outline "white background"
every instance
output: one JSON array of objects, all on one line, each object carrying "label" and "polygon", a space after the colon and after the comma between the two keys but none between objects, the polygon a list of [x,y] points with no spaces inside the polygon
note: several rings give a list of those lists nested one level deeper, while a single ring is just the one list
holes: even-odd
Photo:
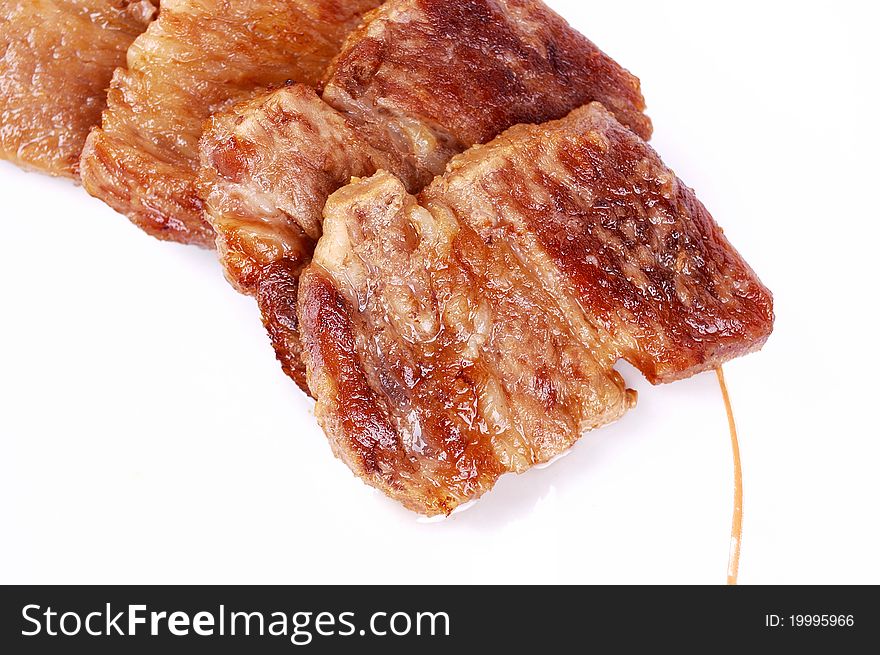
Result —
[{"label": "white background", "polygon": [[[722,583],[725,578],[731,505],[731,457],[724,411],[713,374],[653,389],[632,368],[622,368],[629,384],[640,391],[640,405],[618,424],[586,436],[568,457],[548,469],[506,478],[475,507],[440,524],[425,524],[363,485],[333,458],[305,397],[279,371],[251,300],[237,295],[224,281],[212,253],[154,241],[75,186],[0,164],[3,239],[0,343],[0,583],[606,582]],[[877,386],[878,145],[876,16],[865,2],[687,2],[570,0],[549,3],[641,79],[656,129],[653,145],[709,207],[730,238],[776,295],[777,328],[764,351],[726,366],[741,435],[746,493],[741,583],[878,583],[879,442]]]}]

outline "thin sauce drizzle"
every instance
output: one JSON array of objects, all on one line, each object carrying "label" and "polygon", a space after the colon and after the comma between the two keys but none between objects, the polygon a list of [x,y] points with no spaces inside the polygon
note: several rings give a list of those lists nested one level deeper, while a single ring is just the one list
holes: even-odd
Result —
[{"label": "thin sauce drizzle", "polygon": [[741,459],[737,431],[732,407],[722,367],[716,367],[716,372],[726,409],[730,433],[733,458],[734,480],[734,502],[727,579],[727,585],[736,585],[738,581],[739,564],[742,538],[743,494]]}]

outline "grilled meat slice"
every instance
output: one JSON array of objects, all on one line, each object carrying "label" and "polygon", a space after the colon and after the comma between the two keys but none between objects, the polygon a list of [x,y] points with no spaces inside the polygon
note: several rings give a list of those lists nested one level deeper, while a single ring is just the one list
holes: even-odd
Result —
[{"label": "grilled meat slice", "polygon": [[224,0],[164,0],[159,18],[128,50],[128,67],[115,73],[101,127],[89,137],[82,159],[82,179],[86,189],[157,238],[213,246],[213,231],[204,219],[195,183],[198,167],[198,142],[206,119],[218,109],[251,96],[256,91],[292,80],[315,86],[350,30],[356,27],[364,12],[376,6],[380,0],[263,0],[231,3]]},{"label": "grilled meat slice", "polygon": [[400,162],[364,141],[343,116],[324,103],[311,88],[299,84],[252,100],[214,117],[202,143],[204,162],[200,181],[213,227],[220,236],[216,242],[229,280],[242,291],[257,296],[265,323],[285,372],[307,391],[296,324],[296,291],[300,270],[310,261],[314,246],[321,233],[321,215],[327,196],[350,181],[351,177],[374,174],[377,164],[397,171]]},{"label": "grilled meat slice", "polygon": [[202,195],[228,277],[241,291],[256,295],[280,360],[288,374],[305,386],[293,308],[299,270],[307,263],[321,230],[321,210],[328,195],[356,176],[366,176],[384,168],[402,179],[410,192],[416,192],[442,171],[450,158],[474,144],[486,141],[515,124],[559,118],[590,100],[602,100],[625,123],[646,138],[651,131],[638,81],[538,0],[390,0],[374,11],[351,36],[328,73],[321,103],[310,91],[297,87],[284,88],[214,117],[202,141]]},{"label": "grilled meat slice", "polygon": [[513,125],[558,119],[590,101],[601,101],[618,119],[645,139],[651,138],[651,122],[643,113],[645,106],[638,79],[631,75],[539,0],[391,0],[375,11],[366,23],[350,36],[327,79],[323,97],[329,104],[362,122],[366,133],[381,147],[390,144],[410,156],[420,176],[416,181],[423,186],[442,173],[449,158],[475,144],[484,143]]},{"label": "grilled meat slice", "polygon": [[395,176],[383,172],[338,191],[326,204],[323,236],[299,284],[299,312],[309,384],[318,401],[316,413],[336,453],[363,479],[417,512],[443,514],[489,490],[503,472],[519,472],[550,459],[571,446],[584,432],[618,418],[635,400],[613,367],[623,357],[657,384],[692,375],[762,346],[773,328],[772,298],[688,187],[681,183],[649,146],[595,102],[545,126],[516,126],[490,144],[467,151],[415,199]]},{"label": "grilled meat slice", "polygon": [[115,68],[124,63],[126,50],[135,38],[142,33],[156,13],[156,6],[145,0],[0,0],[0,158],[10,160],[20,166],[57,176],[77,178],[80,154],[89,131],[100,122],[101,113],[106,104],[106,91]]}]

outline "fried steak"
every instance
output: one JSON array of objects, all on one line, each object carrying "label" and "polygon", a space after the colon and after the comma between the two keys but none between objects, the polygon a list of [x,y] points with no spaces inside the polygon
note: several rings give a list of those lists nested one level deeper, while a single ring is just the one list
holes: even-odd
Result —
[{"label": "fried steak", "polygon": [[323,236],[299,285],[299,316],[310,388],[317,398],[317,415],[335,451],[360,477],[411,509],[428,515],[445,514],[488,491],[504,472],[521,472],[566,451],[585,431],[617,419],[636,401],[613,366],[623,357],[655,384],[690,376],[762,346],[773,328],[772,297],[692,192],[661,161],[655,151],[596,102],[544,126],[517,126],[487,145],[466,152],[416,198],[396,176],[383,172],[340,190],[326,204]]},{"label": "fried steak", "polygon": [[82,160],[82,178],[86,189],[157,238],[213,246],[213,232],[202,216],[202,203],[194,185],[198,168],[198,143],[206,118],[227,104],[243,100],[258,90],[292,81],[315,85],[349,33],[360,22],[363,13],[379,4],[379,0],[261,0],[230,3],[224,0],[163,0],[159,17],[128,51],[128,66],[115,71],[101,127],[88,138]]},{"label": "fried steak", "polygon": [[115,68],[124,64],[126,51],[134,39],[143,32],[156,13],[155,4],[144,0],[0,0],[0,158],[10,160],[20,166],[57,176],[77,178],[80,155],[89,131],[100,122],[101,113],[106,105],[106,91]]},{"label": "fried steak", "polygon": [[355,176],[367,176],[381,169],[393,172],[411,192],[417,192],[443,171],[449,158],[519,123],[538,123],[557,118],[590,101],[600,100],[625,124],[647,139],[652,131],[638,81],[539,0],[391,0],[375,10],[349,38],[327,75],[322,98],[301,85],[284,88],[213,116],[201,145],[201,187],[208,219],[217,233],[217,243],[228,277],[240,290],[257,296],[266,325],[285,371],[306,389],[296,319],[296,291],[300,270],[308,263],[321,230],[321,212],[327,197]]}]

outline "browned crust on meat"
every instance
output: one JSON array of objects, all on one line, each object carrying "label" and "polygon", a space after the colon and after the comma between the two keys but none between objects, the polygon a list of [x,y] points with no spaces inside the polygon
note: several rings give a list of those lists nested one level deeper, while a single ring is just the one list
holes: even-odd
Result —
[{"label": "browned crust on meat", "polygon": [[42,0],[37,3],[25,0],[6,0],[0,4],[0,158],[7,159],[24,168],[64,177],[78,178],[80,154],[89,131],[100,122],[101,113],[106,105],[106,90],[116,67],[124,64],[126,50],[134,39],[141,34],[156,13],[155,6],[146,0],[125,1],[97,0]]},{"label": "browned crust on meat", "polygon": [[[519,126],[484,148],[466,153],[450,163],[450,172],[423,192],[423,202],[455,203],[455,211],[467,213],[474,195],[483,195],[506,220],[515,220],[519,227],[533,234],[573,285],[596,321],[616,339],[622,356],[640,369],[652,383],[670,382],[713,368],[730,359],[760,349],[771,333],[774,319],[772,295],[728,240],[693,191],[676,178],[651,147],[624,128],[599,103],[574,111],[569,118],[540,127]],[[475,178],[480,181],[478,190],[468,192]]]},{"label": "browned crust on meat", "polygon": [[[394,176],[383,172],[338,191],[327,204],[327,227],[314,263],[307,269],[300,286],[300,316],[310,387],[317,399],[316,413],[336,453],[367,481],[417,511],[430,515],[448,512],[490,490],[502,473],[523,471],[537,463],[547,462],[571,446],[583,432],[613,421],[634,404],[634,394],[627,391],[608,356],[589,329],[543,291],[542,281],[515,249],[488,240],[447,212],[425,212]],[[383,435],[382,439],[364,438],[364,430]]]},{"label": "browned crust on meat", "polygon": [[387,2],[371,14],[365,24],[351,35],[327,77],[323,97],[336,107],[366,114],[374,112],[373,122],[403,115],[431,126],[457,151],[491,139],[503,130],[520,123],[539,123],[562,117],[575,108],[592,101],[602,102],[619,120],[647,140],[651,134],[651,121],[644,115],[645,105],[638,80],[539,0],[408,0]]},{"label": "browned crust on meat", "polygon": [[260,0],[256,2],[230,3],[224,0],[179,0],[163,3],[159,18],[128,50],[128,66],[114,75],[101,127],[88,138],[81,163],[84,187],[156,238],[213,247],[213,231],[203,216],[203,204],[196,186],[198,167],[198,143],[206,119],[215,112],[260,90],[293,80],[315,85],[347,35],[359,22],[364,12],[375,7],[379,0]]},{"label": "browned crust on meat", "polygon": [[205,199],[206,215],[216,233],[217,246],[229,280],[243,293],[254,294],[266,267],[285,259],[295,268],[308,263],[321,230],[321,213],[327,197],[353,177],[375,173],[377,163],[391,164],[390,157],[370,148],[340,114],[320,100],[313,89],[300,84],[294,84],[238,105],[212,117],[201,140],[200,195]]},{"label": "browned crust on meat", "polygon": [[327,197],[353,177],[375,173],[377,163],[392,164],[391,157],[368,146],[340,114],[319,99],[313,89],[297,83],[241,104],[212,118],[201,141],[200,189],[206,204],[206,214],[216,232],[216,243],[228,278],[239,291],[256,296],[266,328],[285,372],[308,393],[296,321],[296,288],[300,270],[309,262],[321,229],[321,214]]},{"label": "browned crust on meat", "polygon": [[305,334],[309,335],[305,345],[313,373],[310,379],[313,391],[319,399],[332,399],[326,405],[320,404],[316,412],[331,441],[334,452],[360,477],[410,509],[430,516],[450,513],[465,500],[478,497],[490,489],[504,470],[484,441],[469,441],[448,422],[448,417],[439,412],[434,418],[434,429],[446,434],[443,473],[434,481],[420,474],[416,458],[408,455],[386,413],[387,401],[375,392],[368,379],[355,343],[350,307],[319,267],[313,266],[303,275],[300,314]]},{"label": "browned crust on meat", "polygon": [[[81,166],[83,185],[89,194],[102,200],[116,211],[127,216],[134,224],[157,239],[195,245],[208,248],[213,246],[213,231],[202,217],[203,203],[189,175],[180,172],[177,162],[169,162],[151,158],[137,147],[138,138],[130,128],[121,125],[113,138],[96,129],[87,140],[81,157]],[[111,87],[108,97],[110,108],[118,114],[126,103],[119,88]],[[118,69],[115,79],[126,76],[125,69]],[[133,119],[137,112],[129,105],[126,110]]]},{"label": "browned crust on meat", "polygon": [[538,126],[517,126],[485,146],[475,147],[452,161],[447,172],[415,198],[406,194],[403,183],[384,171],[336,192],[325,208],[325,231],[299,285],[299,314],[309,386],[317,400],[316,414],[337,453],[365,481],[423,514],[443,513],[488,491],[503,472],[521,472],[564,451],[586,431],[615,419],[635,403],[613,366],[622,357],[635,365],[655,384],[689,376],[761,347],[773,329],[772,297],[687,187],[662,163],[656,153],[596,102],[561,120]]},{"label": "browned crust on meat", "polygon": [[[308,262],[321,229],[321,211],[328,196],[354,176],[368,176],[380,169],[391,171],[404,182],[409,192],[417,192],[443,171],[449,159],[474,143],[490,139],[518,122],[537,122],[560,117],[587,101],[600,98],[641,135],[649,136],[651,129],[638,81],[547,7],[537,0],[390,0],[367,16],[362,26],[352,34],[325,79],[323,103],[299,85],[279,90],[214,116],[201,144],[201,176],[207,216],[217,235],[217,245],[228,277],[239,290],[255,294],[265,267],[277,264],[288,271]],[[294,344],[296,332],[285,326],[280,344]],[[297,357],[281,350],[277,356],[290,367]],[[264,321],[272,332],[271,307],[263,310]]]},{"label": "browned crust on meat", "polygon": [[263,322],[269,334],[273,347],[285,373],[294,380],[305,393],[310,394],[302,361],[302,347],[298,329],[297,304],[297,292],[302,266],[289,259],[281,259],[262,269],[256,295],[263,318]]}]

